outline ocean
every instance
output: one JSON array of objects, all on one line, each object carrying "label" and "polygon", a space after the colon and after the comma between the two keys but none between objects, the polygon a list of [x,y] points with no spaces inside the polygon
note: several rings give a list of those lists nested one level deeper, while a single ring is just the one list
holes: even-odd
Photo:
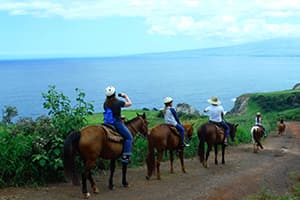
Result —
[{"label": "ocean", "polygon": [[201,112],[208,105],[207,100],[212,96],[218,96],[227,112],[233,107],[235,99],[242,94],[249,93],[277,91],[291,89],[296,83],[300,82],[300,57],[254,57],[238,56],[234,57],[224,56],[211,56],[195,57],[181,56],[177,57],[151,56],[137,56],[102,58],[80,58],[25,60],[7,60],[0,61],[0,106],[1,110],[7,105],[17,107],[19,117],[37,117],[48,112],[42,106],[43,102],[42,93],[48,91],[49,85],[55,85],[58,91],[62,92],[74,102],[76,96],[75,88],[81,89],[86,95],[86,101],[93,103],[96,112],[102,112],[102,104],[105,98],[104,93],[106,86],[112,85],[120,92],[126,92],[134,104],[128,109],[157,108],[163,108],[163,98],[170,95],[174,100],[174,104],[187,103]]}]

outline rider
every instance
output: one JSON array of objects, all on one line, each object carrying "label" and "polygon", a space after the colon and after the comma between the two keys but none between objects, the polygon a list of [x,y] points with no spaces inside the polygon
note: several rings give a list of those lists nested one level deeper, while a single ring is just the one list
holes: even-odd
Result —
[{"label": "rider", "polygon": [[264,135],[265,138],[267,136],[266,131],[263,125],[262,126],[262,122],[261,113],[259,112],[256,113],[255,121],[255,125],[262,128]]},{"label": "rider", "polygon": [[186,146],[190,146],[184,142],[184,132],[185,132],[184,128],[181,124],[178,117],[177,113],[173,107],[172,108],[173,99],[170,97],[165,97],[164,102],[165,105],[164,110],[164,115],[165,123],[168,124],[174,125],[178,131],[179,131],[181,135],[179,147],[182,149]]},{"label": "rider", "polygon": [[[108,86],[105,90],[106,99],[103,105],[104,109],[104,123],[108,123],[112,125],[116,128],[117,132],[121,134],[121,135],[124,139],[124,146],[123,153],[121,157],[121,161],[124,163],[128,163],[130,162],[130,158],[132,154],[132,148],[133,136],[123,122],[121,116],[121,108],[124,107],[128,107],[132,105],[132,103],[127,94],[123,93],[118,94],[118,96],[124,98],[125,100],[126,101],[120,100],[116,97],[116,90],[113,86]],[[112,113],[112,118],[108,115]]]},{"label": "rider", "polygon": [[224,144],[224,145],[228,146],[228,138],[230,131],[230,129],[226,122],[224,120],[224,111],[225,113],[223,106],[220,105],[221,103],[216,96],[213,96],[212,98],[207,101],[212,105],[210,106],[208,106],[205,110],[204,108],[204,112],[209,114],[209,122],[213,122],[212,123],[221,125],[225,130],[224,137],[225,135]]}]

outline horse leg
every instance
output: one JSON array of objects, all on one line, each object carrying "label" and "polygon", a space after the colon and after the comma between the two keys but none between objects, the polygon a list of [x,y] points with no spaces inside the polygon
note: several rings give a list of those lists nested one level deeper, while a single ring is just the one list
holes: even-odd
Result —
[{"label": "horse leg", "polygon": [[218,165],[218,161],[217,156],[218,152],[218,148],[217,144],[214,145],[215,155],[215,165]]},{"label": "horse leg", "polygon": [[156,168],[157,174],[157,179],[160,180],[161,179],[160,174],[160,162],[162,159],[163,155],[163,151],[159,150],[161,151],[158,151],[157,156]]},{"label": "horse leg", "polygon": [[87,174],[90,173],[90,170],[85,167],[84,171],[82,173],[82,191],[83,197],[84,199],[88,199],[90,196],[90,194],[87,190],[87,180],[86,182],[87,178]]},{"label": "horse leg", "polygon": [[203,164],[204,167],[207,168],[207,163],[210,151],[211,151],[212,147],[210,144],[208,144],[207,149],[205,161]]},{"label": "horse leg", "polygon": [[113,178],[116,166],[115,161],[116,160],[111,160],[110,163],[110,170],[109,185],[109,189],[112,190],[114,186],[113,183]]},{"label": "horse leg", "polygon": [[127,163],[122,163],[122,181],[123,187],[129,187],[129,185],[126,178],[127,170]]},{"label": "horse leg", "polygon": [[94,180],[93,179],[91,171],[89,170],[87,174],[87,177],[89,180],[94,193],[99,193],[99,189],[98,189]]},{"label": "horse leg", "polygon": [[183,150],[179,152],[179,156],[181,164],[182,172],[185,173],[186,173],[186,171],[184,165],[184,151]]},{"label": "horse leg", "polygon": [[171,150],[169,151],[170,157],[170,173],[173,174],[174,172],[173,164],[174,158],[173,151]]},{"label": "horse leg", "polygon": [[226,145],[222,144],[222,164],[225,164],[225,146]]}]

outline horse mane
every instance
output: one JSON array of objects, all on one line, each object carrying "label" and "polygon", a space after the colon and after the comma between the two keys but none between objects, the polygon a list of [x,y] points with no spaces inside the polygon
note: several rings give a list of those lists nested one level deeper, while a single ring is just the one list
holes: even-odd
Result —
[{"label": "horse mane", "polygon": [[138,120],[140,116],[136,116],[135,118],[125,121],[125,125],[127,125],[133,123],[133,122]]}]

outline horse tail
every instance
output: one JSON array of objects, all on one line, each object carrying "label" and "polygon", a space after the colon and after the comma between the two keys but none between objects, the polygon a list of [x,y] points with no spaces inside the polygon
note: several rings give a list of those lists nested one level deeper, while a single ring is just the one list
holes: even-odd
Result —
[{"label": "horse tail", "polygon": [[204,159],[205,150],[204,146],[205,148],[205,139],[206,131],[206,127],[205,125],[201,125],[200,129],[198,131],[199,144],[198,151],[199,158],[201,163],[203,163]]},{"label": "horse tail", "polygon": [[75,165],[75,159],[76,153],[80,152],[79,151],[79,147],[78,147],[80,136],[80,132],[78,131],[73,131],[67,136],[64,142],[63,160],[64,168],[64,173],[66,178],[68,178],[72,177],[72,182],[74,185],[78,185],[79,184],[79,180],[78,175],[76,172]]},{"label": "horse tail", "polygon": [[154,171],[155,169],[155,163],[154,146],[153,139],[150,134],[149,136],[148,134],[148,154],[146,159],[147,169],[148,173],[147,178],[151,178],[150,177]]}]

